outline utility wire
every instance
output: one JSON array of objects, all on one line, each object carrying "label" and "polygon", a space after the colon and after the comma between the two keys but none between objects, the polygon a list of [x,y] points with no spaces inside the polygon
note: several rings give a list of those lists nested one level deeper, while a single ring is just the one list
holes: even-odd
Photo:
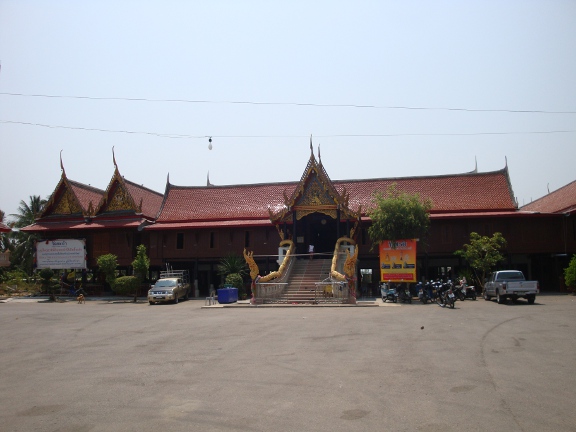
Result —
[{"label": "utility wire", "polygon": [[136,134],[140,134],[156,136],[166,138],[181,138],[185,139],[196,138],[207,138],[207,136],[199,136],[185,135],[162,133],[139,131],[117,130],[94,128],[76,127],[70,126],[54,125],[35,123],[15,121],[10,121],[0,120],[0,123],[11,124],[15,124],[41,127],[57,129],[65,129],[87,131],[106,132],[113,133]]},{"label": "utility wire", "polygon": [[405,110],[453,111],[466,112],[482,112],[505,113],[526,113],[549,114],[576,114],[576,111],[559,111],[537,110],[490,109],[479,109],[455,107],[428,107],[406,106],[390,106],[347,104],[331,104],[309,103],[287,102],[270,102],[248,101],[223,101],[201,100],[179,99],[160,99],[138,98],[108,97],[77,96],[63,95],[31,94],[18,93],[0,92],[0,95],[25,97],[48,98],[78,99],[89,100],[118,101],[157,102],[185,103],[200,104],[229,104],[291,106],[316,107],[346,108],[382,109]]},{"label": "utility wire", "polygon": [[[291,135],[193,135],[139,131],[116,130],[96,128],[92,128],[45,124],[6,120],[0,120],[0,123],[11,124],[59,129],[116,133],[149,135],[166,138],[185,139],[224,138],[304,138],[309,136]],[[315,135],[316,138],[332,138],[377,137],[398,137],[419,136],[423,137],[430,136],[467,136],[500,135],[545,134],[568,133],[574,133],[576,130],[555,130],[553,131],[538,131],[516,132],[483,132],[461,133],[408,133],[386,134],[344,134],[322,135]]]}]

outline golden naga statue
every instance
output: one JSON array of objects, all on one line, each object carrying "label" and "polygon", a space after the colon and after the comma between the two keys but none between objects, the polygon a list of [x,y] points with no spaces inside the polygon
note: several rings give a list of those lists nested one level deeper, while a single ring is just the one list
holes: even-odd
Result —
[{"label": "golden naga statue", "polygon": [[[285,246],[290,246],[278,270],[270,273],[263,277],[259,278],[259,282],[267,282],[271,280],[282,276],[293,252],[294,248],[294,244],[292,240],[284,240],[280,242],[280,247]],[[250,269],[250,274],[253,281],[255,281],[259,274],[259,269],[253,258],[253,252],[246,252],[246,249],[244,249],[244,258]]]},{"label": "golden naga statue", "polygon": [[336,244],[332,261],[331,272],[331,277],[339,281],[347,281],[346,275],[350,279],[354,277],[355,273],[356,262],[358,257],[358,252],[359,248],[356,246],[352,256],[347,249],[346,251],[347,257],[344,265],[344,269],[345,275],[339,273],[336,269],[337,265],[338,253],[341,242],[347,242],[351,244],[355,245],[355,241],[348,237],[341,237],[336,243]]},{"label": "golden naga statue", "polygon": [[348,250],[346,251],[347,253],[347,258],[344,265],[344,271],[348,277],[349,278],[353,278],[355,274],[356,264],[356,263],[358,256],[358,252],[359,248],[355,246],[354,254],[351,256]]},{"label": "golden naga statue", "polygon": [[253,281],[254,280],[255,280],[259,273],[259,269],[253,258],[253,252],[247,252],[245,248],[243,252],[243,253],[245,260],[248,265],[250,269],[250,275]]}]

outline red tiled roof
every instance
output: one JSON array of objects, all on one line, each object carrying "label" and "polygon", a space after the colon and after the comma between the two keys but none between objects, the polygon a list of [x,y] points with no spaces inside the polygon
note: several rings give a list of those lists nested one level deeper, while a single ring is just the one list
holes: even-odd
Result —
[{"label": "red tiled roof", "polygon": [[4,224],[5,223],[0,222],[0,232],[10,232],[11,230],[11,228]]},{"label": "red tiled roof", "polygon": [[[400,191],[410,193],[418,193],[422,199],[430,199],[432,203],[432,212],[487,212],[508,211],[512,212],[517,210],[510,185],[507,168],[499,171],[484,173],[472,173],[440,176],[338,181],[333,182],[339,193],[343,193],[344,187],[350,196],[349,207],[355,212],[362,205],[363,214],[371,204],[373,191],[385,193],[390,185],[396,183]],[[157,230],[166,223],[190,221],[204,221],[254,219],[269,219],[268,207],[274,211],[284,206],[284,195],[291,196],[298,182],[264,184],[225,186],[187,187],[169,185],[163,206],[155,226]]]},{"label": "red tiled roof", "polygon": [[94,209],[95,209],[101,199],[104,192],[103,190],[71,180],[68,180],[69,183],[73,192],[79,201],[85,213],[87,210],[91,201]]},{"label": "red tiled roof", "polygon": [[268,207],[272,208],[283,205],[283,193],[291,194],[297,183],[275,183],[266,184],[224,186],[186,187],[169,185],[166,197],[157,222],[189,221],[194,220],[198,221],[232,219],[269,219]]},{"label": "red tiled roof", "polygon": [[163,201],[164,195],[127,180],[124,180],[127,188],[136,205],[139,206],[142,200],[142,213],[144,217],[154,219],[157,215]]},{"label": "red tiled roof", "polygon": [[545,213],[568,213],[576,211],[576,180],[567,185],[545,196],[522,207],[520,210]]},{"label": "red tiled roof", "polygon": [[363,212],[371,206],[373,192],[378,191],[385,194],[389,186],[396,182],[398,190],[412,194],[418,194],[421,199],[429,199],[433,202],[431,212],[494,211],[508,210],[513,211],[517,209],[514,200],[506,169],[498,171],[486,173],[473,173],[437,176],[345,181],[334,181],[335,185],[339,190],[345,186],[350,195],[350,206],[356,208],[361,204]]}]

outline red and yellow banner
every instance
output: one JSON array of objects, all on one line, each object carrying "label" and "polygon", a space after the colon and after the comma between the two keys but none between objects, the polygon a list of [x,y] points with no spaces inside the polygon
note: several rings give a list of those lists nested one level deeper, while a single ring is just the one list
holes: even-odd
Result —
[{"label": "red and yellow banner", "polygon": [[415,239],[408,239],[406,240],[397,240],[394,246],[392,241],[384,241],[380,243],[379,248],[381,281],[402,282],[416,282],[416,261],[417,243]]}]

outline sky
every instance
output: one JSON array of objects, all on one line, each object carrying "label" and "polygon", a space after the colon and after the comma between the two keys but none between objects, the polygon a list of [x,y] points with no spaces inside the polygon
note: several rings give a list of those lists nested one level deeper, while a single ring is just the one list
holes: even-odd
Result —
[{"label": "sky", "polygon": [[28,202],[31,194],[48,198],[61,178],[60,157],[69,179],[105,190],[114,174],[113,151],[122,176],[163,194],[167,183],[185,186],[223,185],[299,181],[310,156],[310,138],[332,180],[424,176],[493,171],[508,167],[514,194],[520,207],[576,180],[576,2],[571,0],[385,1],[284,1],[68,0],[0,0],[0,209],[8,215],[16,213],[21,200]]}]

